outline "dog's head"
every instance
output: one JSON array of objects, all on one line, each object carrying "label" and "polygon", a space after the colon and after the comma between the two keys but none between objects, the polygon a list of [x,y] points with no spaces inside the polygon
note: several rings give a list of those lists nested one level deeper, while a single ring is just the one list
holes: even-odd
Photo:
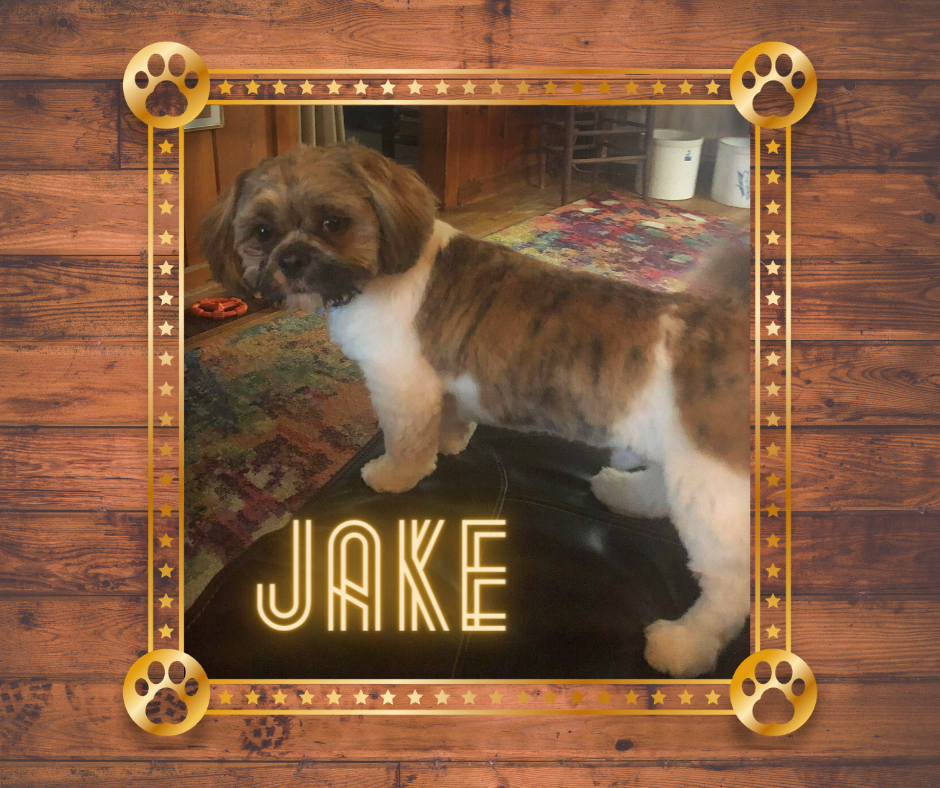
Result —
[{"label": "dog's head", "polygon": [[363,146],[353,143],[329,147],[301,146],[241,173],[203,218],[197,233],[215,278],[232,292],[247,297],[259,292],[267,302],[285,302],[288,307],[336,306],[350,302],[370,280],[383,275],[402,273],[414,265],[432,231],[436,209],[436,199],[419,177],[412,171]]}]

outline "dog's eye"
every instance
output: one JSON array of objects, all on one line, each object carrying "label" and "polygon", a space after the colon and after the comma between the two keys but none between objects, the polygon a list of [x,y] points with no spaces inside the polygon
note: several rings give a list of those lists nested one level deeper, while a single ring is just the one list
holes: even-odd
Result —
[{"label": "dog's eye", "polygon": [[323,222],[323,227],[325,231],[331,234],[336,234],[341,232],[348,228],[351,220],[347,217],[333,216],[331,217],[327,217]]},{"label": "dog's eye", "polygon": [[273,236],[273,231],[268,225],[260,225],[254,229],[253,234],[255,238],[261,241],[269,241]]}]

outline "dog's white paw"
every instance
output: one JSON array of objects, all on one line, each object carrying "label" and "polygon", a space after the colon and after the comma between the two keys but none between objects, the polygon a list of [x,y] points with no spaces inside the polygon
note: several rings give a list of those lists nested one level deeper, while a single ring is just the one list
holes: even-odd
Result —
[{"label": "dog's white paw", "polygon": [[659,671],[677,678],[690,678],[707,673],[714,669],[721,647],[720,641],[714,634],[688,623],[661,619],[649,625],[645,631],[647,642],[645,653],[645,659],[650,666]]},{"label": "dog's white paw", "polygon": [[398,463],[391,459],[387,453],[379,457],[370,461],[363,466],[361,473],[363,479],[368,486],[377,492],[399,493],[412,489],[418,482],[434,471],[436,462],[432,461],[428,467],[416,468]]},{"label": "dog's white paw", "polygon": [[603,469],[591,479],[591,487],[595,496],[610,509],[624,515],[642,518],[656,518],[669,516],[668,497],[662,471],[656,466],[652,466],[645,470],[625,472],[608,467]]},{"label": "dog's white paw", "polygon": [[467,446],[473,434],[476,427],[476,423],[471,422],[460,425],[463,429],[457,429],[446,432],[442,429],[439,440],[439,453],[446,455],[456,455],[463,451]]}]

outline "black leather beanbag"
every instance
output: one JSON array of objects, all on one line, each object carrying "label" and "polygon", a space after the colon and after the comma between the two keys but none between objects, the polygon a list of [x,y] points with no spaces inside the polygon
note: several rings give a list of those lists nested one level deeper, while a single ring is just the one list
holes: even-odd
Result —
[{"label": "black leather beanbag", "polygon": [[[466,451],[455,457],[440,457],[437,471],[406,494],[376,494],[362,482],[361,466],[384,451],[380,434],[374,438],[293,517],[313,520],[313,610],[308,620],[294,632],[277,632],[264,625],[256,611],[256,584],[276,582],[288,592],[292,557],[292,528],[288,526],[261,538],[217,574],[186,614],[186,649],[215,679],[514,679],[547,680],[659,678],[643,659],[644,626],[659,618],[677,619],[695,600],[699,588],[686,567],[687,555],[672,525],[666,520],[633,519],[612,513],[592,496],[588,480],[607,462],[606,452],[548,437],[479,426]],[[350,632],[327,631],[327,538],[334,527],[348,519],[364,520],[380,533],[382,544],[382,631],[361,632],[356,614]],[[398,632],[398,519],[445,519],[445,525],[425,570],[451,631]],[[487,542],[487,562],[505,565],[506,586],[486,588],[486,608],[506,612],[506,632],[461,632],[461,519],[505,519],[506,538]],[[723,653],[713,677],[728,678],[749,652],[749,627]]]}]

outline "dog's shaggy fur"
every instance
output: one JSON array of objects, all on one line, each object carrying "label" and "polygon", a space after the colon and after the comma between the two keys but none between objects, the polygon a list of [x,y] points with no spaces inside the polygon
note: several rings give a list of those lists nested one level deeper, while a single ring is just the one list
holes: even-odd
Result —
[{"label": "dog's shaggy fur", "polygon": [[658,293],[617,281],[554,267],[495,244],[474,240],[435,218],[435,198],[414,173],[359,145],[326,148],[301,147],[245,172],[207,215],[201,227],[202,243],[217,279],[235,291],[308,308],[322,301],[328,308],[331,337],[362,367],[385,437],[386,454],[363,467],[363,480],[376,491],[403,492],[435,470],[438,453],[455,454],[467,446],[476,422],[544,432],[611,449],[612,463],[592,480],[592,491],[611,509],[641,517],[672,517],[703,590],[695,604],[677,621],[660,620],[647,627],[646,659],[655,669],[685,678],[711,671],[723,646],[738,632],[749,612],[749,311],[737,301]]}]

